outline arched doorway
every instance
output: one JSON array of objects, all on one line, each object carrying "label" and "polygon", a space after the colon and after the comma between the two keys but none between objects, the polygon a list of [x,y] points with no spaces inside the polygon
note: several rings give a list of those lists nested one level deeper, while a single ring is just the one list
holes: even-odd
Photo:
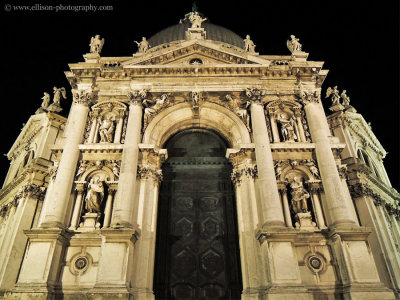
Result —
[{"label": "arched doorway", "polygon": [[225,156],[227,146],[224,140],[216,134],[210,131],[201,129],[191,129],[177,134],[168,140],[164,148],[167,148],[169,158],[164,164],[163,169],[164,179],[161,185],[159,198],[154,283],[154,291],[157,299],[239,299],[242,291],[237,223],[234,191],[230,178],[232,168]]}]

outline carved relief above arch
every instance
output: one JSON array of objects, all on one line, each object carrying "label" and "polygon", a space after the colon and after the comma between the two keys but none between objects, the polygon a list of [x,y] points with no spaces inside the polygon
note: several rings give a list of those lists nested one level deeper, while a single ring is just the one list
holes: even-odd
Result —
[{"label": "carved relief above arch", "polygon": [[238,147],[239,144],[245,144],[252,143],[249,132],[245,125],[238,115],[228,109],[217,104],[204,101],[200,107],[199,114],[193,117],[192,106],[188,103],[181,103],[168,108],[162,111],[150,121],[143,135],[142,143],[149,144],[153,144],[160,148],[174,134],[185,129],[196,128],[210,129],[218,133],[228,141],[231,147]]}]

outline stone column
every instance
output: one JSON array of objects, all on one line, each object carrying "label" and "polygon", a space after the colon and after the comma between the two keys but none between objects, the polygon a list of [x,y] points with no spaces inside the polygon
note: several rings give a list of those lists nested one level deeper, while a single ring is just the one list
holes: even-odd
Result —
[{"label": "stone column", "polygon": [[122,131],[123,124],[124,118],[124,111],[119,111],[119,117],[117,126],[115,131],[114,142],[115,143],[120,143]]},{"label": "stone column", "polygon": [[234,167],[231,176],[235,189],[238,222],[239,240],[240,254],[242,277],[243,286],[242,299],[259,299],[260,293],[265,286],[267,281],[263,262],[263,256],[260,245],[255,236],[259,218],[258,214],[260,211],[256,200],[254,196],[254,178],[256,175],[256,168],[251,156],[254,156],[254,149],[250,148],[243,148],[239,150],[227,149],[227,156]]},{"label": "stone column", "polygon": [[104,217],[103,228],[108,228],[110,225],[111,217],[112,213],[113,201],[115,193],[118,187],[113,184],[110,184],[108,190],[108,195],[106,204],[104,212]]},{"label": "stone column", "polygon": [[255,145],[255,150],[258,172],[259,193],[261,198],[261,202],[263,214],[263,219],[260,224],[264,229],[270,226],[284,226],[284,219],[275,174],[272,155],[267,128],[264,113],[262,99],[263,91],[246,89],[246,93],[251,103],[250,109],[252,122],[253,138]]},{"label": "stone column", "polygon": [[98,111],[92,111],[92,122],[89,136],[88,141],[88,143],[94,143],[95,138],[97,134],[97,130],[96,132],[97,126],[97,119]]},{"label": "stone column", "polygon": [[320,96],[318,91],[310,91],[301,89],[301,99],[304,104],[312,140],[316,147],[315,151],[323,185],[326,197],[326,204],[327,210],[331,216],[332,224],[328,225],[335,227],[345,227],[358,226],[357,222],[354,218],[352,211],[354,210],[353,204],[347,198],[339,175],[326,128],[328,127],[326,117],[321,104],[319,100]]},{"label": "stone column", "polygon": [[39,226],[43,228],[65,228],[65,218],[75,173],[80,152],[78,146],[82,141],[89,109],[88,105],[91,98],[91,92],[87,91],[78,91],[73,93],[74,95],[74,101],[68,119],[68,125],[64,147],[54,184],[50,195],[45,199],[49,202],[44,207],[45,209],[43,217],[43,221]]},{"label": "stone column", "polygon": [[167,153],[165,149],[157,151],[152,147],[141,147],[141,162],[138,174],[140,184],[140,188],[138,210],[138,217],[137,222],[141,231],[141,235],[136,244],[134,263],[133,282],[134,298],[141,300],[154,299],[153,288],[154,267],[156,238],[156,233],[159,187],[162,177],[161,164],[165,161]]},{"label": "stone column", "polygon": [[293,228],[293,225],[291,217],[290,208],[288,199],[287,194],[287,189],[285,184],[280,184],[279,187],[279,192],[280,190],[283,205],[283,209],[284,213],[286,227]]},{"label": "stone column", "polygon": [[76,189],[77,193],[74,208],[73,213],[72,215],[70,229],[75,230],[79,225],[79,220],[82,208],[82,198],[84,190],[84,184],[77,184]]},{"label": "stone column", "polygon": [[297,125],[298,129],[299,138],[301,142],[305,142],[307,141],[305,135],[303,126],[300,113],[297,113],[296,116]]},{"label": "stone column", "polygon": [[274,113],[271,109],[269,112],[271,127],[271,129],[273,137],[273,142],[275,143],[279,143],[280,141],[277,125]]},{"label": "stone column", "polygon": [[142,102],[145,96],[139,96],[140,92],[132,92],[128,95],[131,101],[129,108],[129,113],[126,136],[123,150],[118,188],[114,205],[113,215],[111,227],[117,228],[122,227],[132,228],[136,226],[133,222],[134,217],[133,215],[135,196],[138,159],[139,150],[138,146],[140,142],[141,135],[143,107]]}]

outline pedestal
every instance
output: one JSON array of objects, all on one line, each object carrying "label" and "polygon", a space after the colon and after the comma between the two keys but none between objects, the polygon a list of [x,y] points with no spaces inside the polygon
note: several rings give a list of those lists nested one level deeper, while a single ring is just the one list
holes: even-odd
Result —
[{"label": "pedestal", "polygon": [[190,40],[193,39],[203,39],[203,41],[206,37],[206,31],[202,28],[188,28],[188,31],[186,33],[186,39]]},{"label": "pedestal", "polygon": [[313,231],[317,229],[316,226],[315,222],[312,222],[311,212],[306,212],[304,213],[298,213],[296,216],[296,221],[295,226],[297,229]]},{"label": "pedestal", "polygon": [[82,217],[84,220],[80,225],[78,229],[78,231],[84,232],[91,231],[95,230],[100,229],[100,224],[98,221],[98,214],[96,213],[87,213]]}]

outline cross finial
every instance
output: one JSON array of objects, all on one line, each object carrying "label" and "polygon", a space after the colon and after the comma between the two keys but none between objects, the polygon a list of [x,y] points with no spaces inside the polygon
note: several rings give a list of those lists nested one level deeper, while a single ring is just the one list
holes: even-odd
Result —
[{"label": "cross finial", "polygon": [[198,12],[198,7],[195,0],[194,2],[193,0],[192,8],[192,12]]}]

